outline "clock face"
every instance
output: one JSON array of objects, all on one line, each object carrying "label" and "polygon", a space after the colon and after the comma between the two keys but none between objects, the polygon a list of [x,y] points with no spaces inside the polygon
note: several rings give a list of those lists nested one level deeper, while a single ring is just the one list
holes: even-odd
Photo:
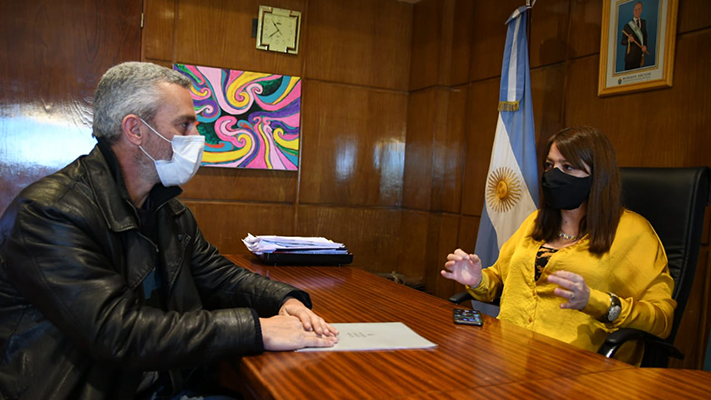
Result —
[{"label": "clock face", "polygon": [[295,54],[298,54],[298,42],[300,23],[300,12],[292,11],[270,7],[260,6],[259,23],[258,27],[257,48],[264,50]]}]

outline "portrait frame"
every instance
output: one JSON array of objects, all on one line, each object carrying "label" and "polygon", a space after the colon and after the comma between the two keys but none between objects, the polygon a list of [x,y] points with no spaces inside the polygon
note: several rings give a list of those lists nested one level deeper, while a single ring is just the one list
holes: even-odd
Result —
[{"label": "portrait frame", "polygon": [[[672,87],[678,4],[678,0],[603,0],[603,7],[600,58],[598,96],[606,96]],[[642,13],[638,21],[633,17],[638,11]],[[636,10],[640,2],[640,11]]]}]

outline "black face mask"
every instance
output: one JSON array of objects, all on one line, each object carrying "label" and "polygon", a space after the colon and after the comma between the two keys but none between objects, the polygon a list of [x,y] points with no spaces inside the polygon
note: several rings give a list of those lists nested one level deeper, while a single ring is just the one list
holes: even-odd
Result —
[{"label": "black face mask", "polygon": [[546,204],[553,209],[559,209],[570,210],[578,208],[588,198],[592,182],[592,176],[580,178],[569,175],[563,172],[557,168],[553,168],[542,175],[542,186],[545,196]]}]

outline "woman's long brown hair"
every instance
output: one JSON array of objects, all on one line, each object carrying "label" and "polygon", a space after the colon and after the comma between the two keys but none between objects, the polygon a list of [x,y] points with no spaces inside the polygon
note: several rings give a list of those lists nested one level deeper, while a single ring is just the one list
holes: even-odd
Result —
[{"label": "woman's long brown hair", "polygon": [[[601,255],[609,251],[615,236],[616,231],[623,209],[621,202],[621,187],[615,152],[608,138],[592,127],[575,127],[563,129],[549,138],[545,154],[547,156],[553,143],[570,164],[579,169],[586,170],[586,164],[590,169],[590,173],[592,177],[592,185],[588,199],[586,216],[581,220],[579,228],[580,235],[587,234],[590,242],[589,251],[594,254]],[[557,238],[561,224],[561,214],[560,210],[550,208],[546,204],[544,192],[541,191],[541,208],[537,217],[531,237],[536,240],[552,241]]]}]

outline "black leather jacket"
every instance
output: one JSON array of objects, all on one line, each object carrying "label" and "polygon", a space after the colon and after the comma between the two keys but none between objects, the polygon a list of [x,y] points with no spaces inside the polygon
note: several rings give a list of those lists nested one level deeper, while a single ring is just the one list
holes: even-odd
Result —
[{"label": "black leather jacket", "polygon": [[[113,155],[102,142],[88,155],[81,157],[60,171],[29,186],[10,205],[0,222],[0,397],[10,399],[109,399],[133,397],[144,371],[178,369],[211,363],[225,357],[236,357],[264,351],[258,317],[275,315],[286,296],[294,296],[311,308],[307,293],[235,266],[204,239],[190,210],[177,199],[168,195],[157,211],[158,241],[154,243],[139,233],[137,212],[129,200]],[[166,311],[141,305],[141,297],[137,290],[152,267],[148,261],[156,251],[161,261],[158,266],[164,283]],[[180,189],[159,187],[161,191],[172,190]]]}]

